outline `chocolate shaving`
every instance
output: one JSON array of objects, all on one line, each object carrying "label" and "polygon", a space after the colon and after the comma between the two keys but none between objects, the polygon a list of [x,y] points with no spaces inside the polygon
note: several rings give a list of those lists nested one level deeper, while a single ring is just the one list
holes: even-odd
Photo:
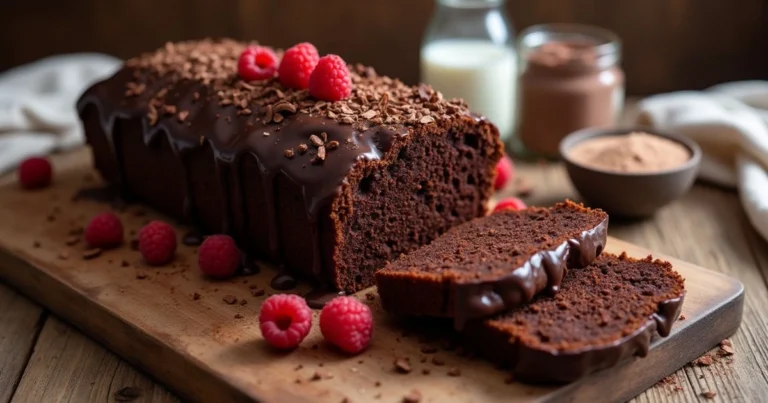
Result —
[{"label": "chocolate shaving", "polygon": [[393,364],[396,371],[396,372],[406,374],[411,372],[412,368],[410,364],[410,360],[407,358],[396,358]]},{"label": "chocolate shaving", "polygon": [[312,159],[313,163],[318,164],[324,162],[326,158],[326,150],[324,146],[320,146],[317,151],[317,155]]},{"label": "chocolate shaving", "polygon": [[420,403],[422,398],[421,392],[416,389],[412,389],[408,394],[403,397],[402,402],[405,403]]},{"label": "chocolate shaving", "polygon": [[262,119],[262,123],[266,125],[270,123],[273,119],[273,109],[271,105],[270,105],[266,107],[265,112],[264,118]]},{"label": "chocolate shaving", "polygon": [[331,141],[326,144],[326,149],[331,150],[335,149],[339,147],[339,142],[335,140]]},{"label": "chocolate shaving", "polygon": [[281,112],[296,113],[296,107],[292,103],[285,101],[281,101],[274,105],[273,106],[273,111],[276,113]]},{"label": "chocolate shaving", "polygon": [[297,151],[298,149],[299,153],[303,155],[308,150],[308,146],[306,144],[302,143],[297,146]]},{"label": "chocolate shaving", "polygon": [[293,149],[288,149],[284,150],[284,156],[289,159],[291,159],[293,158],[295,154]]},{"label": "chocolate shaving", "polygon": [[100,248],[92,248],[94,249],[89,249],[83,252],[82,255],[83,259],[88,260],[95,258],[101,255],[102,251]]},{"label": "chocolate shaving", "polygon": [[314,134],[309,137],[309,139],[310,141],[313,146],[318,147],[323,146],[324,142],[324,141],[320,139],[321,138]]}]

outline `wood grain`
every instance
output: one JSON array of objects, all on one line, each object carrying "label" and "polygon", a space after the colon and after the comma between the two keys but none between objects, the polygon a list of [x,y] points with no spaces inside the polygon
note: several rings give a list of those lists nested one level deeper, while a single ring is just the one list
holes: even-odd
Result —
[{"label": "wood grain", "polygon": [[27,364],[33,346],[34,346],[45,316],[41,307],[33,303],[17,292],[0,283],[0,358],[0,398],[0,402],[4,403],[9,402]]},{"label": "wood grain", "polygon": [[[381,393],[384,400],[398,400],[412,388],[420,389],[428,401],[468,400],[487,401],[594,401],[598,399],[626,400],[655,383],[661,377],[682,366],[735,330],[741,316],[741,285],[721,275],[675,260],[676,268],[687,278],[687,298],[683,313],[689,318],[677,325],[669,338],[656,340],[648,358],[625,363],[613,369],[563,387],[535,387],[519,384],[505,385],[505,374],[478,360],[467,360],[453,353],[440,352],[448,365],[415,364],[421,347],[415,337],[403,337],[400,329],[384,315],[377,301],[366,301],[373,309],[377,325],[372,347],[359,357],[343,357],[322,343],[316,327],[298,350],[284,356],[266,347],[253,320],[264,297],[251,297],[249,285],[265,289],[274,271],[266,270],[257,276],[215,283],[201,279],[194,267],[194,248],[181,247],[173,267],[154,269],[144,267],[137,253],[125,248],[106,252],[95,260],[82,260],[78,254],[85,247],[63,245],[68,230],[83,223],[88,215],[108,207],[90,202],[71,202],[71,196],[86,183],[84,174],[90,171],[87,154],[83,151],[55,158],[57,177],[55,186],[35,194],[24,192],[11,183],[1,187],[0,200],[0,246],[11,253],[0,253],[0,275],[119,354],[158,377],[184,396],[204,401],[291,401],[300,400],[339,401],[346,396],[355,401],[369,400]],[[70,396],[102,397],[105,389],[66,381],[76,377],[105,382],[97,373],[109,373],[118,361],[94,359],[91,355],[107,354],[100,348],[64,359],[57,356],[62,343],[88,345],[83,337],[72,332],[62,337],[55,329],[66,329],[55,322],[45,327],[39,344],[46,347],[33,357],[18,390],[19,399],[58,399]],[[392,371],[392,360],[397,356],[412,356],[416,372],[405,377]],[[136,229],[155,215],[137,216],[137,206],[120,213],[128,230]],[[607,249],[614,252],[625,250],[634,255],[646,255],[648,251],[612,238]],[[228,294],[248,301],[247,305],[226,305],[222,299]],[[97,364],[92,371],[77,373],[78,359]],[[317,370],[328,371],[334,378],[313,382],[309,380]],[[462,377],[447,377],[445,371],[452,366],[462,367]],[[432,370],[432,376],[419,375],[422,365]],[[67,260],[59,257],[63,250],[70,252]],[[147,278],[137,279],[137,273],[147,274]],[[199,300],[192,300],[195,292],[201,294]],[[35,241],[45,246],[34,249]]]},{"label": "wood grain", "polygon": [[[90,51],[106,52],[125,58],[156,48],[166,41],[212,36],[231,36],[285,47],[306,40],[314,42],[323,53],[338,53],[349,60],[371,64],[381,71],[414,84],[418,79],[418,58],[420,42],[434,7],[433,0],[374,0],[358,1],[336,0],[313,1],[301,0],[166,0],[87,0],[77,1],[39,0],[32,2],[10,0],[4,2],[0,22],[0,70],[56,53]],[[572,22],[599,25],[614,30],[623,40],[628,93],[639,94],[705,87],[720,82],[751,78],[768,78],[768,53],[760,50],[768,48],[768,0],[740,0],[737,6],[719,0],[508,0],[507,8],[517,30],[536,24],[554,22]]]},{"label": "wood grain", "polygon": [[115,401],[114,395],[124,387],[134,387],[141,391],[141,396],[133,402],[153,402],[162,403],[179,402],[176,398],[161,386],[154,383],[148,378],[132,369],[130,365],[55,317],[51,317],[45,324],[28,365],[12,401],[16,403],[59,402],[78,402]]},{"label": "wood grain", "polygon": [[[765,286],[768,275],[768,244],[751,228],[734,192],[711,186],[697,185],[680,200],[664,208],[651,220],[628,222],[611,221],[610,234],[658,252],[670,255],[726,273],[741,280],[746,286],[744,316],[744,323],[733,339],[738,365],[720,361],[707,368],[687,366],[674,375],[674,386],[653,388],[636,398],[638,402],[679,402],[700,400],[703,392],[716,390],[721,401],[751,401],[760,396],[768,396],[768,351],[763,335],[768,333],[768,322],[765,317],[765,308],[768,304],[768,291]],[[548,203],[561,197],[573,197],[575,193],[562,166],[558,164],[523,165],[519,166],[519,173],[536,185],[533,195],[526,200],[533,204]]]}]

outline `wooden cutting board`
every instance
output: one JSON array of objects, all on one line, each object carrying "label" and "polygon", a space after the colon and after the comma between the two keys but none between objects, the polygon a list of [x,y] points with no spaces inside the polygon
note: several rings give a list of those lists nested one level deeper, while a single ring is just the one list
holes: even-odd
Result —
[{"label": "wooden cutting board", "polygon": [[[668,339],[656,338],[646,359],[632,359],[623,364],[568,385],[546,387],[504,382],[509,376],[483,361],[440,349],[434,354],[421,353],[424,340],[417,333],[403,334],[402,324],[384,314],[371,290],[358,293],[376,315],[372,347],[359,356],[345,357],[323,343],[317,324],[298,350],[288,353],[273,352],[261,338],[256,317],[265,296],[252,296],[251,286],[273,293],[268,284],[275,271],[266,266],[260,274],[222,282],[207,281],[197,272],[195,247],[180,245],[174,265],[160,268],[148,268],[128,245],[86,261],[82,256],[84,244],[66,245],[70,230],[84,225],[89,217],[111,207],[92,201],[71,201],[79,189],[99,185],[95,174],[90,168],[90,156],[84,149],[54,158],[56,176],[52,187],[34,192],[20,190],[14,176],[0,179],[0,277],[133,363],[140,366],[179,393],[193,401],[343,401],[397,401],[416,388],[427,402],[464,401],[490,402],[495,401],[622,401],[634,396],[697,357],[734,332],[741,321],[744,288],[737,280],[669,257],[675,267],[686,279],[687,294],[682,313],[686,319],[677,323]],[[160,217],[140,206],[130,206],[120,213],[128,233],[133,234],[149,219]],[[647,256],[649,251],[611,237],[606,250],[616,253],[625,250],[632,256]],[[397,357],[409,357],[414,370],[408,374],[395,373],[392,361]],[[460,377],[446,374],[454,366],[462,371]],[[446,362],[440,367],[431,362],[432,355]],[[223,301],[232,297],[239,301],[231,305]],[[180,239],[187,229],[178,227]],[[321,380],[310,380],[317,373]]]}]

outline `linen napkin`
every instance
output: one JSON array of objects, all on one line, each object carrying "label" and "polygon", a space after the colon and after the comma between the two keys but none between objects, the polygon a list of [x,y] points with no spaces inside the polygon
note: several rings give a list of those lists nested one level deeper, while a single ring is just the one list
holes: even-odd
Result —
[{"label": "linen napkin", "polygon": [[122,62],[110,56],[86,53],[49,57],[27,65],[21,66],[0,74],[0,175],[14,168],[24,159],[31,156],[48,154],[55,151],[63,151],[83,144],[84,140],[83,130],[75,108],[76,101],[83,91],[91,84],[114,73]]},{"label": "linen napkin", "polygon": [[699,174],[699,178],[727,187],[738,188],[741,202],[751,223],[764,238],[768,241],[768,81],[744,81],[717,85],[703,91],[683,91],[656,95],[646,98],[639,103],[635,123],[686,136],[697,142],[703,150],[703,156]]}]

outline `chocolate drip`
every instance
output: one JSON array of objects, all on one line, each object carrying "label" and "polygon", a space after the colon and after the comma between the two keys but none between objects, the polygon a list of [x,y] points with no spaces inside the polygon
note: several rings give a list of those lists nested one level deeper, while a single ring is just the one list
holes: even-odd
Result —
[{"label": "chocolate drip", "polygon": [[[193,196],[194,180],[184,162],[184,156],[191,151],[202,149],[207,142],[213,151],[216,173],[214,191],[220,192],[223,201],[220,232],[231,233],[235,217],[246,224],[250,207],[241,202],[236,206],[244,211],[233,211],[233,198],[244,194],[239,164],[241,155],[252,155],[256,160],[262,180],[268,220],[259,228],[246,228],[243,232],[268,231],[269,259],[275,261],[290,251],[288,245],[281,245],[280,218],[276,202],[280,197],[276,179],[284,179],[298,187],[302,199],[308,228],[294,229],[311,236],[313,256],[311,267],[289,268],[295,271],[304,271],[316,281],[323,282],[328,278],[323,263],[318,214],[340,193],[341,187],[347,185],[346,176],[355,165],[362,161],[378,160],[399,139],[407,135],[408,129],[401,125],[341,124],[332,119],[303,113],[287,114],[279,123],[263,122],[263,110],[244,112],[233,105],[222,105],[207,87],[196,81],[183,79],[175,82],[169,78],[146,78],[147,72],[131,67],[125,67],[108,80],[95,84],[80,99],[77,106],[81,114],[91,105],[95,106],[104,132],[118,162],[120,178],[124,178],[124,168],[120,162],[122,151],[115,148],[115,123],[117,119],[141,119],[142,133],[125,132],[121,136],[141,136],[148,146],[156,136],[166,136],[183,174],[185,194],[182,216],[187,219],[194,215],[195,203]],[[318,149],[310,144],[309,137],[326,133],[327,142],[337,142],[338,146],[326,150],[326,159],[320,163],[313,161]],[[126,85],[130,82],[146,82],[146,86],[138,96],[125,97]],[[164,105],[158,107],[151,101],[162,94]],[[309,145],[309,152],[297,152],[300,144]],[[294,150],[294,158],[285,157],[286,149]]]},{"label": "chocolate drip", "polygon": [[670,334],[672,326],[676,320],[680,317],[684,295],[683,295],[678,298],[667,300],[660,303],[658,311],[653,316],[659,334],[664,337],[668,336]]},{"label": "chocolate drip", "polygon": [[468,320],[486,317],[518,306],[532,299],[537,293],[546,288],[552,293],[557,292],[567,269],[584,267],[591,263],[603,250],[607,239],[608,218],[593,228],[582,232],[577,238],[569,239],[552,249],[536,253],[521,266],[502,278],[484,282],[468,282],[455,284],[452,289],[455,294],[454,327],[460,331]]}]

